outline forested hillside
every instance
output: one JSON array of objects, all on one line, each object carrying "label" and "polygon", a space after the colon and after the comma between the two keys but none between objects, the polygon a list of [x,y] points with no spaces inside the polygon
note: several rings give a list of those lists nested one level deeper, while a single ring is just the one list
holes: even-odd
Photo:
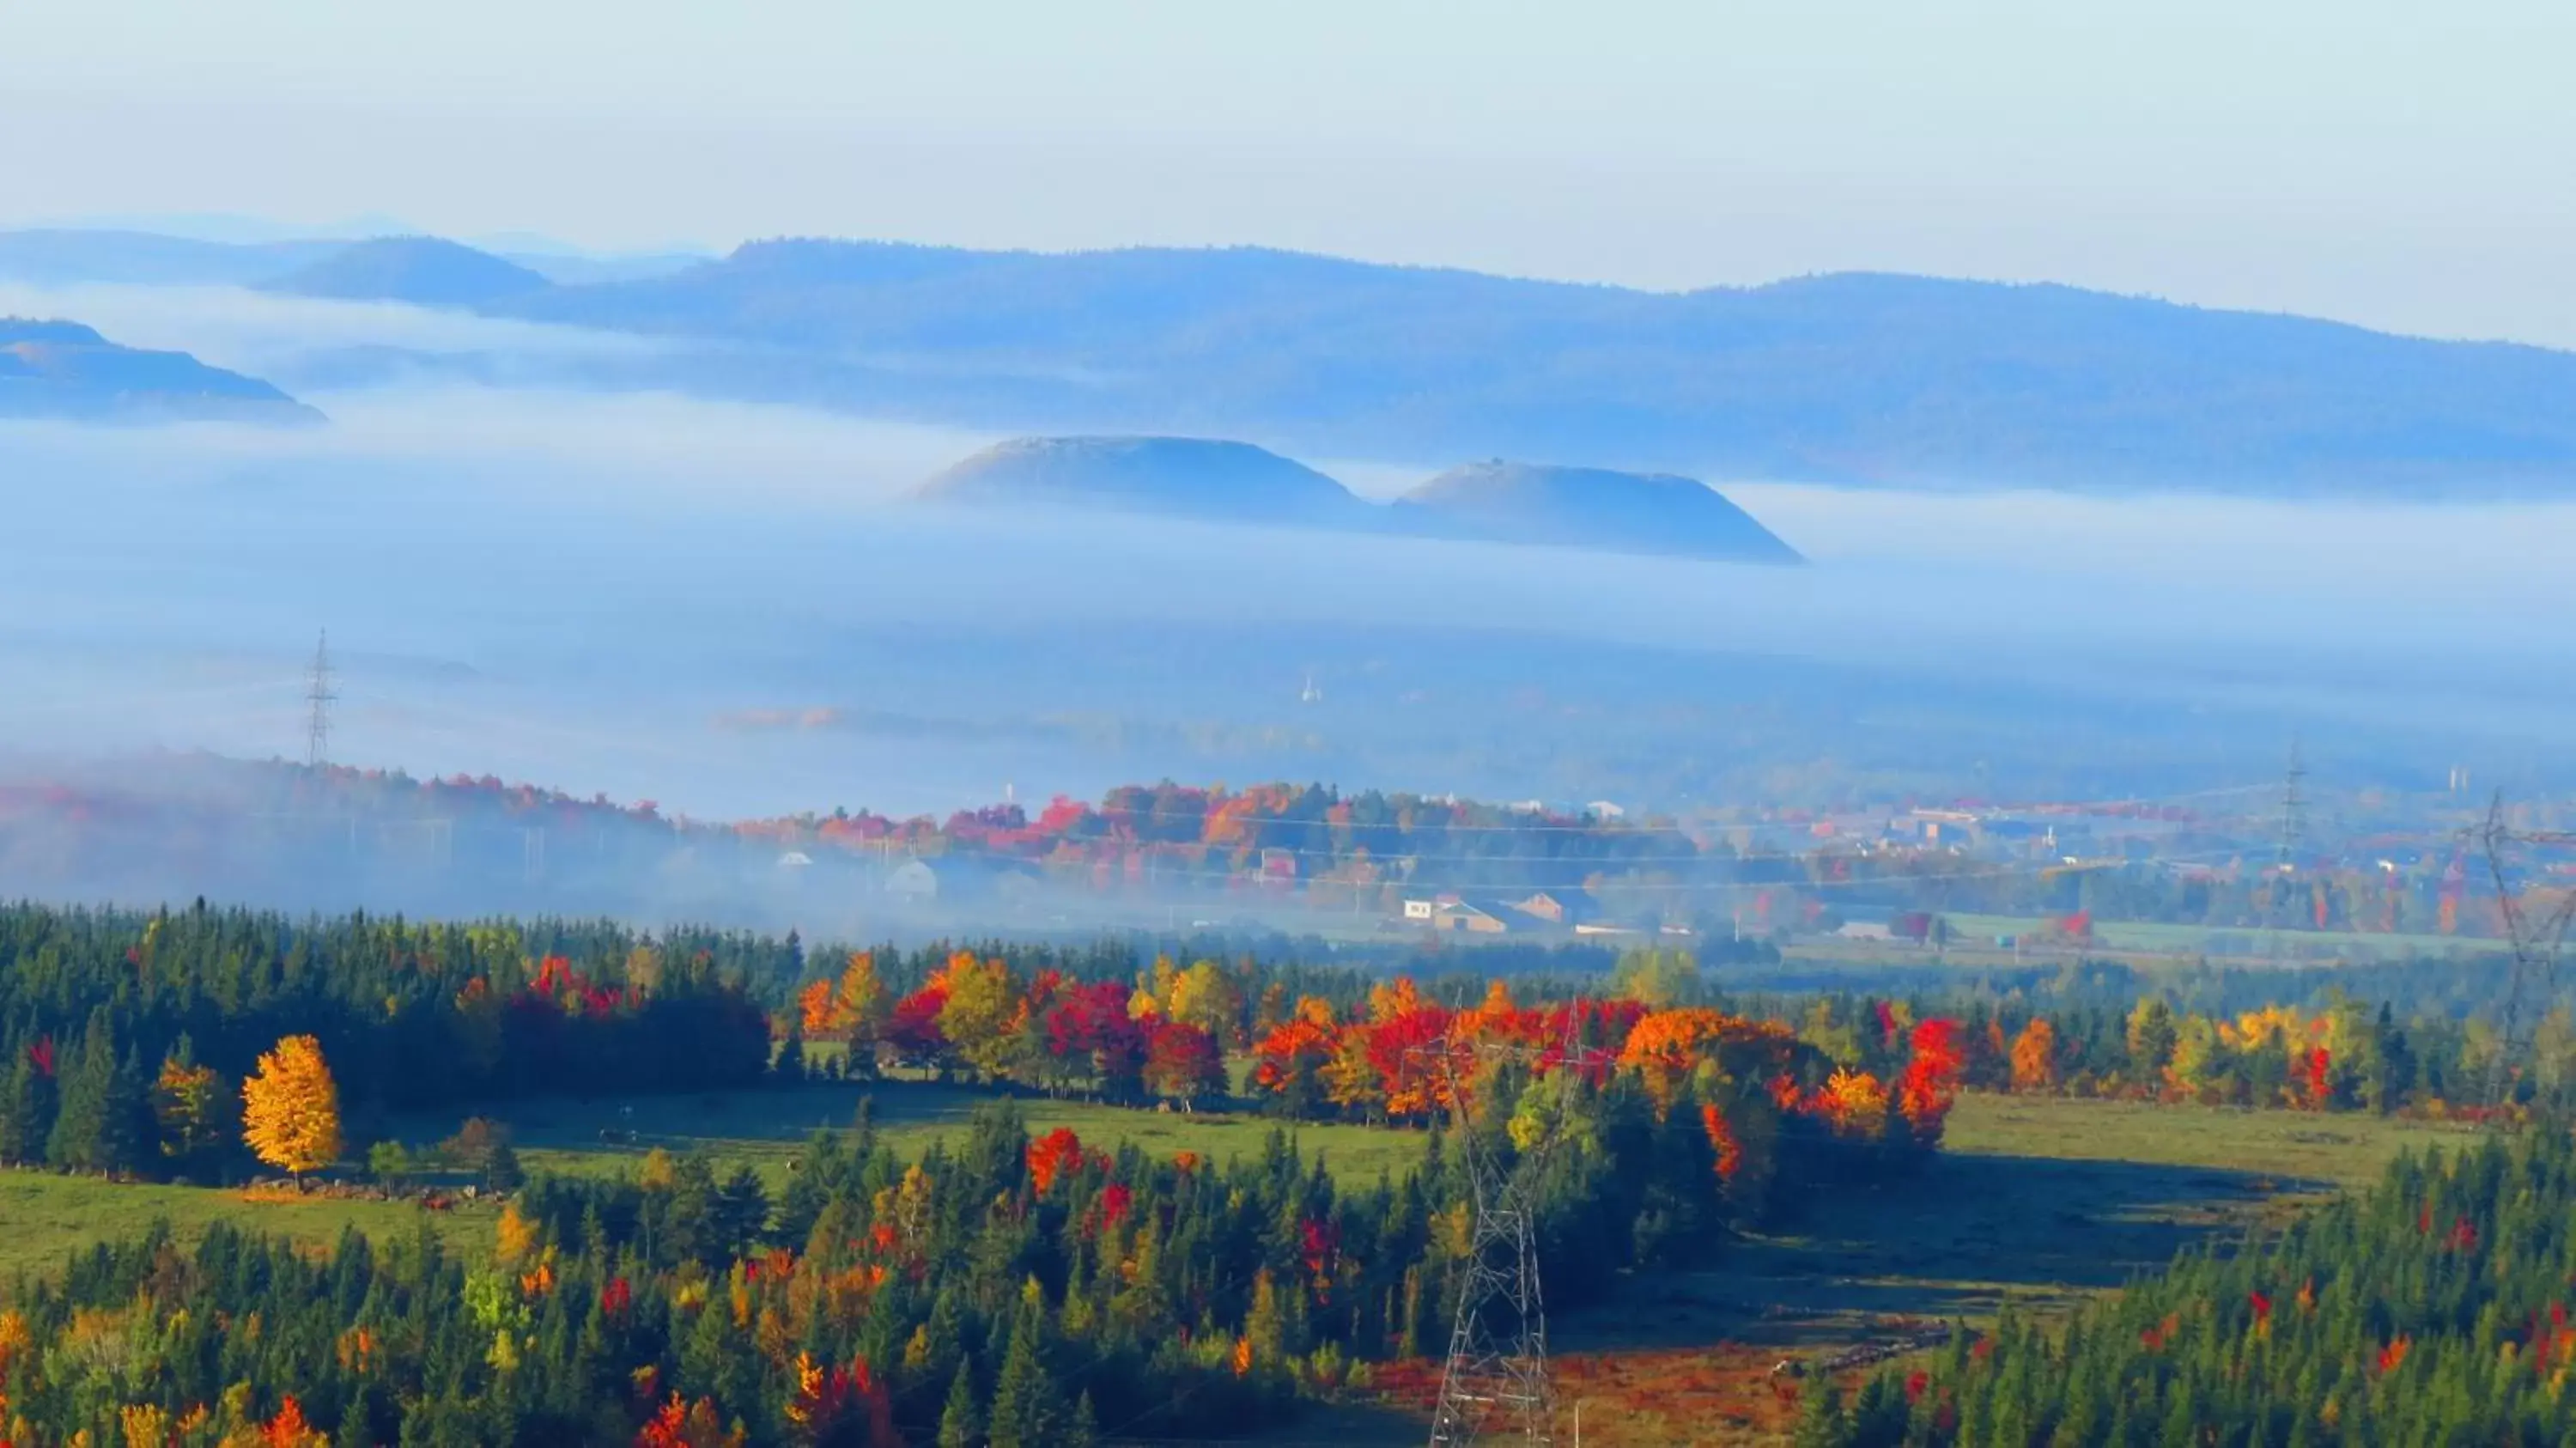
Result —
[{"label": "forested hillside", "polygon": [[1799,1441],[1821,1445],[2026,1445],[2059,1441],[2124,1448],[2190,1443],[2289,1445],[2419,1443],[2558,1444],[2576,1430],[2576,1405],[2565,1392],[2576,1343],[2567,1314],[2576,1250],[2576,1146],[2562,1129],[2396,1163],[2376,1191],[2336,1203],[2240,1250],[2195,1253],[2061,1327],[2009,1321],[1988,1336],[1960,1338],[1936,1369],[1876,1377],[1847,1405],[1831,1391],[1819,1395]]}]

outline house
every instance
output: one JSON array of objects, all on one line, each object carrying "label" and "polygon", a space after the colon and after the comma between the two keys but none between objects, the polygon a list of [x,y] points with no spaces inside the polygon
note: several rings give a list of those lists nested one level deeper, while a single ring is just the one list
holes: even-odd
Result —
[{"label": "house", "polygon": [[1504,934],[1512,928],[1507,917],[1510,907],[1482,905],[1459,899],[1438,903],[1431,919],[1433,929],[1480,935]]},{"label": "house", "polygon": [[1436,931],[1453,931],[1470,934],[1500,934],[1510,931],[1517,908],[1497,901],[1471,901],[1454,892],[1443,892],[1427,898],[1409,898],[1403,901],[1403,919],[1409,924],[1424,926]]},{"label": "house", "polygon": [[882,887],[887,894],[906,904],[951,903],[984,899],[1015,878],[982,861],[955,857],[936,857],[911,859],[888,874]]},{"label": "house", "polygon": [[1510,908],[1522,914],[1554,925],[1571,927],[1596,918],[1598,911],[1587,894],[1577,891],[1547,891],[1543,890],[1511,903]]},{"label": "house", "polygon": [[1893,933],[1887,924],[1867,922],[1850,922],[1841,926],[1836,933],[1838,937],[1847,940],[1885,942],[1893,939]]}]

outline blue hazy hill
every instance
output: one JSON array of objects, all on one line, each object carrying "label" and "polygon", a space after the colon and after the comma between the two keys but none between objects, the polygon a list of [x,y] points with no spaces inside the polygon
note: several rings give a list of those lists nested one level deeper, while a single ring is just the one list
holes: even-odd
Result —
[{"label": "blue hazy hill", "polygon": [[338,241],[220,242],[131,231],[71,229],[40,229],[0,233],[0,278],[42,285],[93,283],[144,285],[248,285],[259,283],[325,258],[347,245]]},{"label": "blue hazy hill", "polygon": [[217,419],[289,423],[319,421],[321,415],[265,381],[204,364],[186,353],[134,349],[113,344],[90,327],[70,322],[0,317],[0,417],[132,421]]},{"label": "blue hazy hill", "polygon": [[541,273],[460,244],[433,237],[394,237],[355,242],[262,284],[264,290],[303,296],[344,300],[395,301],[427,306],[476,308],[549,289],[553,284]]},{"label": "blue hazy hill", "polygon": [[[528,265],[430,238],[388,238],[305,253],[109,233],[0,234],[0,278],[246,282],[317,296],[388,299],[673,339],[674,346],[567,367],[554,382],[804,404],[1009,431],[1253,437],[1303,455],[1431,464],[1462,456],[1552,457],[1634,472],[1902,487],[2005,487],[2432,500],[2560,495],[2576,484],[2576,354],[2522,345],[2426,340],[2292,316],[2207,309],[2070,288],[1849,273],[1679,294],[1546,282],[1255,249],[1143,249],[1053,254],[814,240],[753,242],[716,261],[659,258],[634,268]],[[462,364],[415,357],[403,376]]]},{"label": "blue hazy hill", "polygon": [[1208,520],[1351,528],[1369,527],[1377,512],[1327,475],[1263,449],[1242,442],[1172,437],[1030,437],[995,444],[940,472],[911,494],[915,502],[949,507],[1092,510]]},{"label": "blue hazy hill", "polygon": [[1314,454],[1406,458],[1470,455],[1572,457],[1625,468],[1897,486],[2027,486],[2418,496],[2554,491],[2576,483],[2576,355],[2521,345],[2427,341],[2307,318],[2206,309],[2067,288],[1850,273],[1680,294],[1531,281],[1252,249],[1018,253],[868,243],[776,241],[655,279],[526,294],[489,308],[512,315],[718,342],[818,359],[793,384],[805,399],[856,406],[862,398],[983,425],[1026,423],[1031,412],[1141,431],[1254,433]]},{"label": "blue hazy hill", "polygon": [[1497,460],[1454,468],[1406,492],[1391,505],[1396,525],[1405,531],[1440,537],[1744,562],[1793,563],[1803,561],[1795,550],[1729,499],[1695,479]]}]

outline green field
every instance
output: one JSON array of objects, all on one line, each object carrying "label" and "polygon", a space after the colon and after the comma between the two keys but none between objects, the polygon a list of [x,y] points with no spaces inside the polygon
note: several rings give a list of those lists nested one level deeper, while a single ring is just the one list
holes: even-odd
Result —
[{"label": "green field", "polygon": [[[515,1104],[490,1116],[506,1125],[527,1170],[604,1175],[633,1169],[656,1146],[676,1153],[703,1148],[724,1171],[745,1163],[760,1171],[774,1191],[783,1187],[793,1158],[816,1128],[849,1128],[862,1098],[870,1099],[883,1136],[899,1153],[916,1154],[934,1140],[962,1140],[975,1107],[994,1099],[987,1091],[915,1081],[812,1085],[789,1090],[741,1090],[693,1096],[582,1101],[561,1098]],[[1030,1098],[1020,1101],[1032,1135],[1064,1126],[1102,1150],[1127,1141],[1158,1157],[1188,1149],[1213,1162],[1257,1154],[1277,1123],[1255,1114],[1208,1111],[1166,1113],[1068,1100]],[[1323,1154],[1330,1170],[1347,1181],[1370,1181],[1382,1171],[1401,1174],[1424,1150],[1424,1134],[1351,1125],[1306,1123],[1293,1132],[1302,1151]],[[453,1133],[460,1114],[398,1120],[394,1132],[416,1147]]]},{"label": "green field", "polygon": [[[2280,954],[2293,955],[2325,950],[2370,954],[2399,954],[2409,951],[2434,955],[2496,949],[2496,942],[2439,935],[2294,929],[2271,933],[2252,927],[2216,927],[2196,924],[2095,921],[2095,942],[2101,949],[2149,954],[2212,954],[2212,944],[2222,937],[2245,945],[2240,955],[2260,957],[2274,953],[2269,942],[2277,940]],[[1970,946],[2005,936],[2025,937],[2048,928],[2044,918],[1954,914],[1942,918]]]},{"label": "green field", "polygon": [[409,1202],[318,1199],[310,1201],[249,1200],[238,1190],[116,1182],[26,1170],[0,1169],[0,1297],[20,1274],[56,1271],[71,1252],[93,1242],[139,1236],[157,1219],[168,1219],[181,1237],[192,1238],[218,1220],[328,1247],[349,1225],[381,1240],[410,1235],[424,1216],[430,1216],[444,1236],[469,1253],[483,1250],[493,1212],[464,1205],[437,1215]]},{"label": "green field", "polygon": [[2050,1311],[2160,1265],[2191,1242],[2277,1220],[2332,1193],[2368,1183],[2400,1150],[2459,1145],[2474,1138],[2465,1130],[2360,1116],[2230,1110],[2090,1100],[1970,1095],[1954,1111],[1942,1150],[1917,1177],[1870,1190],[1815,1193],[1803,1217],[1779,1233],[1738,1243],[1705,1271],[1662,1274],[1632,1284],[1614,1308],[1569,1319],[1559,1337],[1573,1351],[1620,1351],[1726,1340],[1796,1349],[1850,1343],[1901,1319],[1986,1319],[2005,1307]]}]

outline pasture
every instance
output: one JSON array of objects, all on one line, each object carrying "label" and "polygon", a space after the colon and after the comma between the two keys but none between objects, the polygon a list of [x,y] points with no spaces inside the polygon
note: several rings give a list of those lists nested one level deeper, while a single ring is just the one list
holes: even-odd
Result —
[{"label": "pasture", "polygon": [[329,1247],[350,1226],[381,1242],[409,1237],[425,1216],[433,1220],[443,1240],[470,1254],[486,1250],[495,1211],[465,1203],[436,1215],[411,1202],[333,1199],[283,1200],[268,1196],[254,1199],[241,1190],[126,1182],[29,1170],[0,1169],[0,1299],[20,1276],[57,1271],[70,1253],[95,1242],[141,1236],[156,1219],[168,1219],[180,1240],[192,1241],[215,1221],[280,1235],[320,1248]]},{"label": "pasture", "polygon": [[1611,1304],[1550,1323],[1565,1401],[1587,1400],[1586,1441],[1611,1447],[1775,1441],[1794,1422],[1794,1385],[1775,1382],[1769,1370],[1784,1358],[1812,1358],[1953,1319],[1982,1324],[2002,1311],[2047,1315],[2157,1267],[2186,1245],[2280,1221],[2329,1194],[2368,1183],[2398,1151],[2465,1143],[2466,1130],[2363,1117],[2176,1107],[2105,1101],[1969,1095],[1951,1116],[1944,1150],[1917,1178],[1872,1191],[1816,1195],[1804,1217],[1779,1232],[1734,1243],[1704,1268],[1629,1280]]},{"label": "pasture", "polygon": [[[723,1172],[748,1164],[776,1191],[784,1187],[791,1161],[816,1129],[852,1127],[862,1098],[869,1100],[882,1137],[900,1154],[917,1155],[935,1140],[960,1141],[976,1108],[995,1099],[987,1090],[912,1080],[868,1083],[813,1083],[792,1089],[754,1089],[672,1097],[579,1100],[556,1098],[513,1103],[488,1114],[505,1125],[528,1171],[603,1175],[632,1170],[657,1146],[675,1154],[703,1149]],[[1191,1151],[1212,1162],[1257,1154],[1278,1123],[1256,1114],[1207,1110],[1162,1112],[1029,1095],[1019,1100],[1032,1135],[1066,1127],[1100,1150],[1129,1141],[1152,1156]],[[1344,1180],[1363,1182],[1402,1171],[1420,1157],[1426,1138],[1422,1132],[1306,1122],[1292,1132],[1302,1152],[1323,1154],[1329,1169]],[[396,1120],[392,1131],[413,1146],[426,1145],[453,1132],[464,1117],[453,1113]]]}]

